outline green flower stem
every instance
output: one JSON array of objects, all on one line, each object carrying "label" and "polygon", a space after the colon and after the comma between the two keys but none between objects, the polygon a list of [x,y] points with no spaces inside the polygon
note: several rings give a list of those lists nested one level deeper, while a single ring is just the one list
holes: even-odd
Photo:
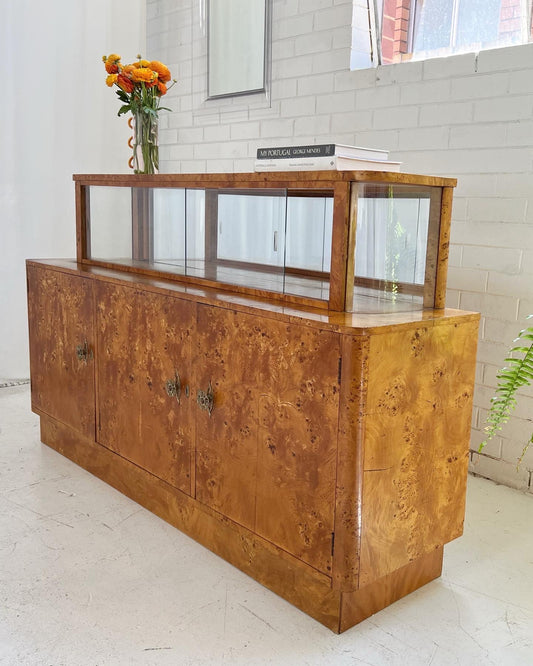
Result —
[{"label": "green flower stem", "polygon": [[158,130],[158,118],[156,113],[145,112],[144,110],[138,110],[134,115],[134,173],[153,174],[158,173],[159,167],[159,153],[157,132]]}]

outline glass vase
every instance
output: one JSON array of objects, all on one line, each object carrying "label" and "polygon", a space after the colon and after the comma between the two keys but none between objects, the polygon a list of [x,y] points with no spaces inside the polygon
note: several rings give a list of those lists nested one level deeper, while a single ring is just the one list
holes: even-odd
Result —
[{"label": "glass vase", "polygon": [[140,111],[133,115],[133,165],[134,173],[141,174],[156,174],[159,170],[158,126],[158,116]]}]

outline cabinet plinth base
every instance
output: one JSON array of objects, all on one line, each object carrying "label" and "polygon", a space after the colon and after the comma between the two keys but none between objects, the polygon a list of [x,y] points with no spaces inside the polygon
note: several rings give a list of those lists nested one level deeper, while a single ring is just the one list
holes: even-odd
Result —
[{"label": "cabinet plinth base", "polygon": [[243,527],[214,512],[191,497],[67,426],[41,413],[41,438],[44,443],[151,511],[288,601],[336,633],[340,633],[439,576],[441,572],[443,551],[442,546],[384,577],[357,590],[346,592],[331,588],[331,579]]}]

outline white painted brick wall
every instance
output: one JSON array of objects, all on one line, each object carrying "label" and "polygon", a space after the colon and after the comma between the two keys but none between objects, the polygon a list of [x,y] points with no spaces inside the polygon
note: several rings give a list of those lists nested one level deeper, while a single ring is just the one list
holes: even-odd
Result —
[{"label": "white painted brick wall", "polygon": [[462,249],[461,265],[466,268],[474,268],[489,267],[491,271],[514,275],[519,272],[523,251],[513,248],[498,248],[487,246],[464,246]]},{"label": "white painted brick wall", "polygon": [[198,3],[191,1],[147,0],[148,56],[168,63],[179,82],[167,97],[173,112],[161,118],[161,159],[163,171],[251,171],[257,146],[309,142],[344,142],[390,149],[392,158],[402,160],[407,171],[459,177],[453,212],[447,305],[482,312],[472,431],[472,472],[532,492],[533,451],[529,451],[517,473],[516,461],[533,428],[533,389],[525,390],[515,414],[499,436],[479,455],[487,409],[507,350],[533,310],[533,63],[533,44],[497,50],[353,71],[349,71],[352,11],[358,23],[352,27],[361,47],[360,58],[368,63],[368,28],[364,2],[353,12],[353,0],[273,0],[272,71],[269,93],[222,100],[205,100],[206,74],[205,42],[199,24]]}]

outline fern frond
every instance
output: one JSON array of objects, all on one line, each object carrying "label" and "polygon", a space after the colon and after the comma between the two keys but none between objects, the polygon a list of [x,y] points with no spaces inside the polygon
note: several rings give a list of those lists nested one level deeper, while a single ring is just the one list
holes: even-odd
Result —
[{"label": "fern frond", "polygon": [[[509,354],[505,359],[506,366],[499,371],[497,375],[498,384],[494,396],[491,400],[491,406],[487,418],[486,437],[477,450],[481,451],[488,442],[498,432],[509,419],[512,411],[516,406],[516,394],[519,388],[533,384],[533,326],[520,331],[519,337],[513,342],[518,343],[511,348]],[[533,440],[533,435],[524,450],[524,454]],[[523,343],[530,341],[529,345]]]}]

